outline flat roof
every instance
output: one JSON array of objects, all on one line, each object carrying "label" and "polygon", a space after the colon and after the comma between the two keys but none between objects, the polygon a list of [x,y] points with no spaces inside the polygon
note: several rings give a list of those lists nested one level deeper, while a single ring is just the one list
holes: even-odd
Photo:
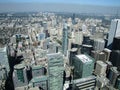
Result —
[{"label": "flat roof", "polygon": [[80,54],[82,55],[77,55],[75,56],[79,59],[84,63],[91,62],[92,61],[91,58],[90,58],[86,55],[84,54]]},{"label": "flat roof", "polygon": [[31,82],[34,83],[44,81],[46,81],[48,77],[46,76],[40,76],[32,78]]}]

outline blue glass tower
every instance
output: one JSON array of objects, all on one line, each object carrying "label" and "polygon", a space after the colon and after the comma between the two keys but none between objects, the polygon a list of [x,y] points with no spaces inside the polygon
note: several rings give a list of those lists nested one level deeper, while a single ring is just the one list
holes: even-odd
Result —
[{"label": "blue glass tower", "polygon": [[65,23],[63,27],[63,31],[62,44],[62,51],[65,56],[67,55],[68,43],[68,27],[66,23]]}]

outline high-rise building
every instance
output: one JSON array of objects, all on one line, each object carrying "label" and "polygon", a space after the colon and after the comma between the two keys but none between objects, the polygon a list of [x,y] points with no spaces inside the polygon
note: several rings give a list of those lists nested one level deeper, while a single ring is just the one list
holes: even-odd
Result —
[{"label": "high-rise building", "polygon": [[108,79],[109,79],[111,84],[114,86],[115,86],[116,82],[117,79],[120,74],[119,73],[117,69],[117,67],[111,67],[109,72]]},{"label": "high-rise building", "polygon": [[27,75],[26,71],[27,72],[26,66],[22,64],[19,64],[14,66],[13,78],[14,88],[24,86],[28,84]]},{"label": "high-rise building", "polygon": [[7,54],[7,48],[5,46],[4,48],[0,48],[0,65],[7,65],[4,67],[8,70],[6,71],[9,72],[9,66]]},{"label": "high-rise building", "polygon": [[74,32],[75,36],[75,44],[82,45],[83,38],[83,34],[82,31],[76,30],[75,34]]},{"label": "high-rise building", "polygon": [[95,74],[99,76],[106,76],[107,63],[106,65],[105,63],[101,61],[97,61],[96,64],[95,70]]},{"label": "high-rise building", "polygon": [[68,43],[68,27],[66,23],[65,23],[63,28],[63,32],[62,43],[62,50],[64,55],[66,56],[67,55]]},{"label": "high-rise building", "polygon": [[102,51],[103,50],[105,46],[105,42],[104,39],[95,39],[94,42],[94,50],[97,51]]},{"label": "high-rise building", "polygon": [[[0,65],[0,81],[8,79],[7,78],[7,71],[4,65]],[[0,83],[0,85],[1,85],[1,84]]]},{"label": "high-rise building", "polygon": [[[32,78],[31,82],[30,80],[30,84],[33,86],[31,87],[39,87],[39,90],[48,90],[48,77],[46,76],[41,76],[37,77]],[[30,89],[33,90],[35,89]]]},{"label": "high-rise building", "polygon": [[49,54],[47,55],[48,61],[48,75],[49,73],[48,84],[49,90],[63,90],[63,74],[64,68],[63,61],[63,57],[61,53],[51,53],[53,54]]},{"label": "high-rise building", "polygon": [[35,77],[45,75],[45,67],[44,67],[40,65],[34,65],[36,66],[32,66],[32,77]]},{"label": "high-rise building", "polygon": [[119,37],[120,35],[120,19],[115,19],[111,21],[111,24],[108,37],[108,41],[107,45],[111,50],[112,46],[113,38],[115,37]]},{"label": "high-rise building", "polygon": [[38,41],[46,39],[45,38],[45,33],[40,33],[38,36]]},{"label": "high-rise building", "polygon": [[94,76],[91,76],[87,77],[74,80],[73,83],[73,89],[71,90],[94,90],[95,89],[96,77]]},{"label": "high-rise building", "polygon": [[120,50],[113,50],[111,53],[110,58],[111,63],[112,61],[113,66],[116,66],[120,72]]},{"label": "high-rise building", "polygon": [[117,79],[115,87],[120,90],[120,75]]},{"label": "high-rise building", "polygon": [[120,50],[120,35],[119,37],[115,37],[113,41],[112,50]]},{"label": "high-rise building", "polygon": [[89,76],[91,76],[93,72],[94,66],[94,59],[88,55],[82,54],[80,55],[76,55],[74,59],[73,59],[74,73],[74,78],[76,79],[77,78],[81,78]]}]

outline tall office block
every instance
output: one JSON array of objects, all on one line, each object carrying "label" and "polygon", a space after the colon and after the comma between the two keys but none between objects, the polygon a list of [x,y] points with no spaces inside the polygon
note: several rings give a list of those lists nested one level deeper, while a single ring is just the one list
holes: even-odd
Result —
[{"label": "tall office block", "polygon": [[36,66],[32,66],[32,77],[36,77],[40,76],[45,75],[45,67],[44,67],[40,65],[34,65]]},{"label": "tall office block", "polygon": [[70,50],[69,63],[72,67],[73,63],[73,60],[72,60],[75,56],[76,54],[77,56],[77,50],[78,52],[77,48],[73,48]]},{"label": "tall office block", "polygon": [[74,59],[73,59],[74,73],[74,78],[76,79],[77,78],[81,78],[86,77],[92,75],[94,67],[94,59],[88,55],[82,54],[80,55],[76,55]]},{"label": "tall office block", "polygon": [[94,42],[94,50],[97,51],[102,51],[103,50],[105,46],[105,42],[104,39],[95,39]]},{"label": "tall office block", "polygon": [[73,43],[80,45],[82,45],[83,39],[83,35],[82,31],[76,30],[75,35],[75,42]]},{"label": "tall office block", "polygon": [[68,50],[71,50],[73,39],[69,39],[68,42]]},{"label": "tall office block", "polygon": [[111,24],[108,37],[108,41],[107,46],[110,48],[112,48],[112,44],[114,36],[115,37],[119,37],[120,35],[120,19],[115,19],[111,21]]},{"label": "tall office block", "polygon": [[115,87],[120,90],[120,75],[117,79]]},{"label": "tall office block", "polygon": [[38,41],[46,39],[45,38],[45,33],[40,33],[38,36]]},{"label": "tall office block", "polygon": [[68,43],[68,28],[67,24],[64,24],[63,31],[62,44],[62,50],[64,55],[66,56],[67,55]]},{"label": "tall office block", "polygon": [[8,70],[6,71],[9,72],[9,66],[7,53],[7,48],[5,46],[4,48],[0,48],[0,65],[7,65],[4,67]]},{"label": "tall office block", "polygon": [[120,35],[119,37],[115,37],[113,40],[112,50],[120,50]]},{"label": "tall office block", "polygon": [[106,62],[107,58],[107,55],[103,52],[96,51],[92,50],[91,52],[91,56],[97,61],[99,60],[105,62]]},{"label": "tall office block", "polygon": [[111,63],[112,61],[113,66],[116,66],[120,72],[120,50],[113,50],[111,53],[110,58]]},{"label": "tall office block", "polygon": [[81,53],[91,55],[91,51],[93,50],[93,46],[91,45],[90,45],[83,44],[81,49]]},{"label": "tall office block", "polygon": [[27,72],[26,66],[23,65],[23,64],[19,64],[14,66],[13,78],[14,88],[24,86],[28,84],[27,75],[26,71]]},{"label": "tall office block", "polygon": [[79,79],[77,79],[73,80],[73,89],[71,90],[95,90],[96,77],[92,75],[92,76],[87,77]]},{"label": "tall office block", "polygon": [[111,50],[106,48],[103,50],[103,51],[106,56],[106,61],[109,61],[110,56],[111,52]]},{"label": "tall office block", "polygon": [[52,53],[54,54],[49,54],[47,55],[48,61],[48,71],[49,77],[48,81],[49,83],[48,84],[49,90],[63,90],[63,75],[64,67],[63,62],[63,58],[62,54],[58,53]]},{"label": "tall office block", "polygon": [[109,72],[108,79],[109,79],[111,84],[114,86],[115,86],[117,78],[120,74],[119,73],[117,69],[117,67],[111,67]]},{"label": "tall office block", "polygon": [[7,78],[7,71],[4,65],[0,65],[0,82],[2,80],[6,80]]},{"label": "tall office block", "polygon": [[53,42],[50,42],[49,45],[48,53],[57,53],[58,52],[58,48],[57,43]]},{"label": "tall office block", "polygon": [[46,76],[41,76],[37,77],[32,78],[31,82],[30,80],[30,84],[33,86],[31,87],[39,87],[39,90],[48,90],[48,77]]},{"label": "tall office block", "polygon": [[91,45],[91,43],[90,36],[86,35],[84,35],[83,38],[83,42],[82,43],[84,44]]},{"label": "tall office block", "polygon": [[107,63],[106,65],[105,63],[101,61],[97,61],[96,64],[95,70],[95,74],[99,76],[106,76]]},{"label": "tall office block", "polygon": [[107,89],[106,85],[107,86],[109,82],[109,80],[104,76],[97,76],[96,85],[100,90],[102,89],[103,90],[110,90],[108,89]]}]

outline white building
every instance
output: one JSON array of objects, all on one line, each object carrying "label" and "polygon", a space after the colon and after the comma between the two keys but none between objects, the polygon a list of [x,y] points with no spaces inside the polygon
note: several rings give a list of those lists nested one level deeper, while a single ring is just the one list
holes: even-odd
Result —
[{"label": "white building", "polygon": [[119,37],[120,35],[120,19],[115,19],[111,21],[111,24],[109,32],[108,41],[107,46],[110,46],[113,41],[114,36],[115,37]]}]

